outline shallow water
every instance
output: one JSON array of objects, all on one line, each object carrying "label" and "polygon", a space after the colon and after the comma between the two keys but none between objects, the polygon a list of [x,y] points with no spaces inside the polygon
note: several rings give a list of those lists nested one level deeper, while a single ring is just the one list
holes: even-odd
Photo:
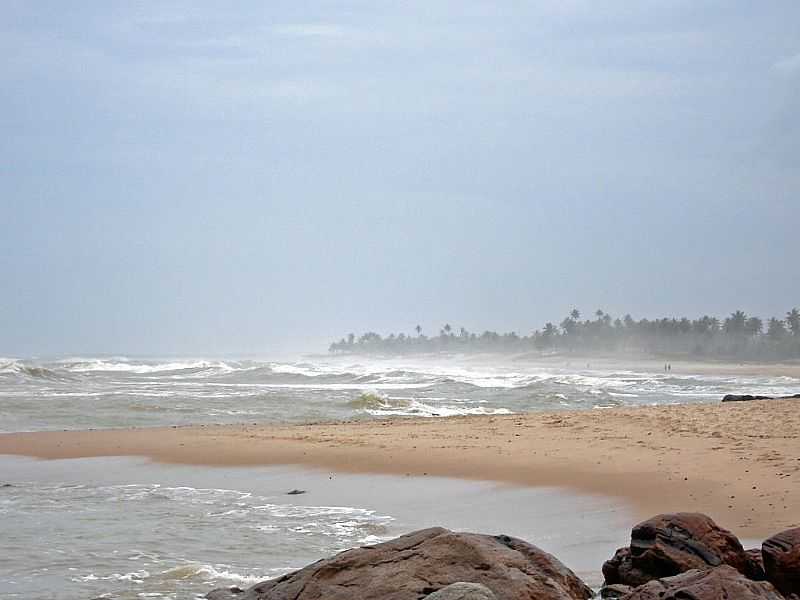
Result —
[{"label": "shallow water", "polygon": [[[210,468],[158,465],[127,458],[45,461],[0,457],[0,471],[9,487],[0,488],[0,521],[4,527],[0,543],[0,597],[69,599],[102,597],[122,599],[145,598],[189,599],[198,597],[215,587],[237,585],[244,587],[262,579],[273,577],[349,547],[385,540],[422,527],[441,525],[458,530],[503,533],[526,539],[551,552],[594,584],[601,564],[625,539],[632,520],[624,506],[608,499],[576,495],[553,489],[530,489],[436,478],[342,475],[285,468]],[[304,495],[286,495],[294,488],[306,490]]]},{"label": "shallow water", "polygon": [[471,414],[500,414],[538,410],[575,409],[685,402],[718,401],[724,394],[745,392],[772,395],[796,393],[800,380],[791,377],[715,376],[624,370],[578,369],[531,363],[513,364],[469,359],[375,359],[320,357],[291,362],[186,360],[66,359],[51,361],[0,359],[0,431],[19,431],[262,421],[289,422],[393,416],[441,416]]}]

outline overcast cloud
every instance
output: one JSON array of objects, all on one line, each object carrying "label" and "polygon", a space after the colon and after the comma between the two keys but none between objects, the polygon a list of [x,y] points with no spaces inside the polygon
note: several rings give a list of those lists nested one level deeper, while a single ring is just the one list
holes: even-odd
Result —
[{"label": "overcast cloud", "polygon": [[5,2],[0,17],[0,270],[0,355],[94,353],[258,353],[325,348],[328,339],[364,329],[410,332],[419,321],[430,333],[446,321],[467,328],[530,331],[573,307],[639,316],[725,314],[737,308],[766,317],[800,304],[798,233],[800,210],[800,2],[788,1],[555,1],[549,2],[240,2],[235,4],[198,2]]}]

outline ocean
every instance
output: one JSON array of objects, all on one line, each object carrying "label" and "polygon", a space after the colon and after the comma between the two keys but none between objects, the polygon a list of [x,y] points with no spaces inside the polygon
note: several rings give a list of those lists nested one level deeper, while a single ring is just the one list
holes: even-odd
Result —
[{"label": "ocean", "polygon": [[430,417],[476,414],[505,414],[535,410],[598,409],[619,406],[718,401],[726,394],[743,392],[773,395],[796,393],[797,378],[776,376],[704,375],[644,371],[620,368],[594,368],[584,360],[552,364],[467,356],[461,357],[418,359],[363,359],[351,357],[319,357],[283,362],[247,360],[171,360],[112,358],[72,358],[48,361],[0,359],[0,432],[254,422],[288,423],[407,416]]},{"label": "ocean", "polygon": [[[617,500],[583,496],[562,490],[517,488],[490,483],[428,478],[348,475],[290,468],[208,468],[154,464],[141,459],[115,458],[44,461],[0,456],[0,598],[85,599],[197,599],[214,587],[251,584],[289,571],[348,547],[381,541],[424,526],[442,525],[457,529],[515,535],[547,549],[595,585],[601,565],[625,539],[633,522],[629,509]],[[501,414],[540,410],[579,409],[599,410],[616,406],[718,401],[725,393],[795,394],[800,380],[791,377],[695,374],[580,364],[549,364],[484,357],[366,359],[353,357],[307,357],[294,361],[137,359],[104,357],[49,360],[0,359],[0,431],[27,431],[252,422],[301,422],[412,416],[435,418],[448,415]],[[292,488],[306,490],[302,495],[287,495]]]}]

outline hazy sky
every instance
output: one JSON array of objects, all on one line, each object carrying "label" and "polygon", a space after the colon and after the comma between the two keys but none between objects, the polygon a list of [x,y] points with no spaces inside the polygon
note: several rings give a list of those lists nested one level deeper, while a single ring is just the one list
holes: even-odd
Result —
[{"label": "hazy sky", "polygon": [[53,2],[3,1],[0,14],[0,355],[115,353],[270,353],[279,349],[324,349],[330,338],[365,329],[437,332],[445,321],[472,329],[529,330],[561,317],[573,306],[639,316],[725,314],[737,308],[766,317],[800,304],[800,2],[742,0],[474,2]]}]

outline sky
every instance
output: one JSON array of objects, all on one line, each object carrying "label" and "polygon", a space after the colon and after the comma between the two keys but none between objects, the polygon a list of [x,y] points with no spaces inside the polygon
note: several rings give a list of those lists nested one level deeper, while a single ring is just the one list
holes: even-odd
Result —
[{"label": "sky", "polygon": [[548,321],[558,322],[572,307],[645,317],[731,313],[735,308],[767,318],[800,304],[800,4],[795,0],[620,0],[352,2],[62,2],[5,0],[0,18],[0,356],[113,354],[254,354],[323,349],[349,331],[410,332],[418,324],[434,335],[443,324],[528,333]]}]

